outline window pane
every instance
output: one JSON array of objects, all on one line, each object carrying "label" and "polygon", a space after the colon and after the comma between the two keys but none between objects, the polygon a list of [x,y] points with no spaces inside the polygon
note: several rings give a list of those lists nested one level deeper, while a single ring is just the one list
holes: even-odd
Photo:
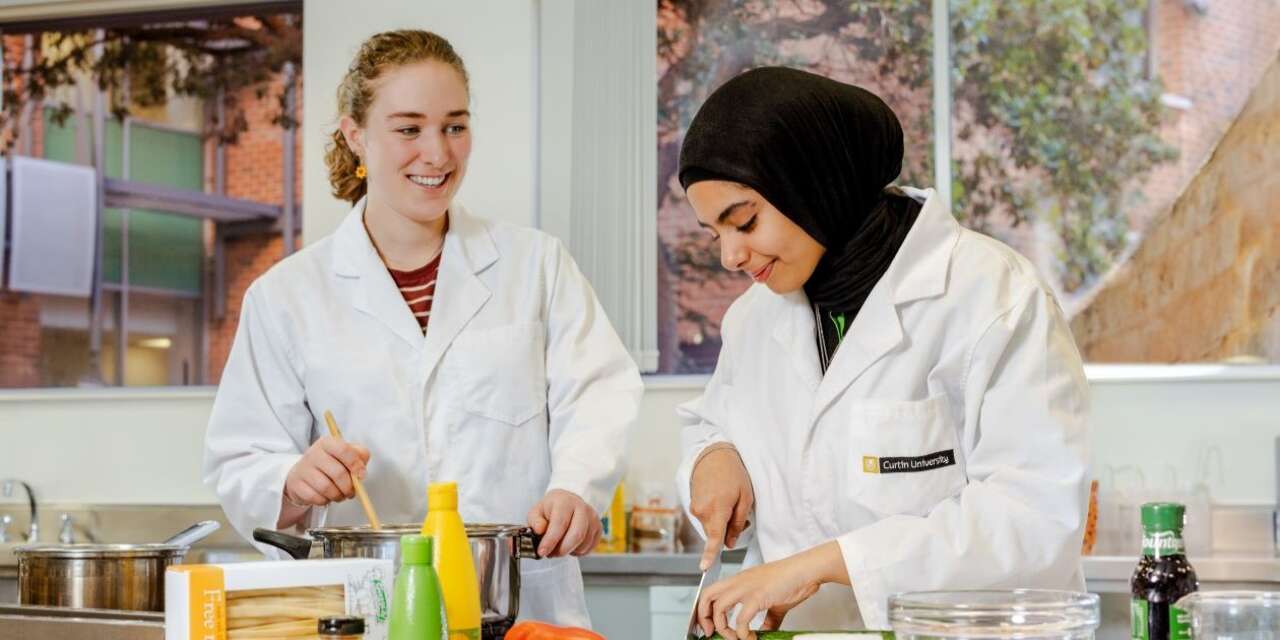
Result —
[{"label": "window pane", "polygon": [[[193,218],[160,212],[134,210],[129,219],[130,285],[195,293],[200,293],[201,280],[200,271],[203,246],[201,221]],[[130,124],[130,180],[197,191],[203,191],[204,149],[199,134],[152,127],[138,121]],[[52,120],[53,109],[45,109],[45,158],[73,163],[76,158],[76,119],[71,119],[61,126]],[[122,211],[108,208],[104,213],[103,250],[103,276],[106,283],[120,283]],[[106,152],[109,176],[120,178],[123,156],[121,123],[113,119],[107,119]],[[79,123],[88,128],[87,120],[81,119]]]},{"label": "window pane", "polygon": [[[136,385],[181,385],[215,382],[236,330],[239,301],[248,285],[282,256],[282,234],[267,219],[235,223],[217,223],[164,211],[133,209],[127,215],[119,209],[104,210],[101,259],[103,284],[100,323],[91,328],[88,298],[0,291],[0,387],[72,386],[93,383]],[[127,126],[111,112],[103,126],[106,176],[196,192],[209,192],[219,183],[230,197],[280,205],[286,182],[282,175],[284,142],[280,121],[282,80],[253,55],[278,45],[254,39],[255,47],[239,57],[246,69],[226,87],[225,170],[219,177],[204,161],[216,157],[209,118],[218,111],[211,99],[210,88],[230,78],[213,67],[179,59],[204,25],[213,41],[224,41],[226,32],[261,29],[261,17],[191,22],[192,30],[176,48],[158,40],[150,45],[129,44],[132,56],[108,55],[109,65],[129,65],[131,119]],[[87,70],[76,68],[68,74],[54,67],[45,81],[28,84],[45,88],[30,125],[12,127],[21,140],[9,151],[88,166],[93,156],[93,109],[96,83]],[[34,39],[37,59],[57,60],[76,39],[59,40],[51,31]],[[4,37],[6,61],[22,60],[27,41],[21,35]],[[127,319],[120,333],[119,301],[126,267],[129,296]],[[109,50],[125,41],[131,25],[106,29]],[[108,99],[123,99],[124,86],[110,86],[125,74],[108,73]],[[271,30],[271,37],[297,38],[298,32]],[[98,332],[99,352],[91,355],[91,329]],[[298,186],[303,164],[298,161],[291,185]],[[301,107],[288,119],[301,123]],[[23,109],[21,95],[8,106]],[[124,153],[126,141],[130,149],[126,173]]]},{"label": "window pane", "polygon": [[[200,331],[199,300],[184,299],[144,294],[130,294],[127,344],[124,357],[125,386],[174,386],[196,384],[199,369]],[[116,382],[118,342],[114,332],[109,332],[110,339],[104,339],[103,358],[103,374],[109,381]],[[110,296],[118,303],[119,293]]]},{"label": "window pane", "polygon": [[699,229],[676,177],[680,144],[693,115],[711,90],[741,72],[758,66],[783,65],[804,69],[867,88],[884,98],[903,121],[907,148],[901,184],[928,187],[932,183],[931,2],[924,0],[883,0],[856,3],[831,0],[708,3],[694,0],[661,0],[658,7],[659,191],[659,315],[660,373],[705,373],[713,369],[720,348],[720,320],[730,304],[751,283],[746,275],[726,273],[720,265],[718,248],[707,233]]},{"label": "window pane", "polygon": [[1274,164],[1267,176],[1259,151],[1277,130],[1245,107],[1269,67],[1274,77],[1280,34],[1280,4],[1239,0],[1204,4],[1127,0],[994,3],[966,0],[951,2],[953,96],[952,113],[953,198],[956,215],[967,225],[1006,241],[1032,260],[1058,293],[1084,357],[1090,361],[1177,362],[1233,358],[1280,360],[1280,338],[1265,339],[1268,329],[1276,336],[1279,300],[1249,307],[1265,284],[1252,278],[1247,255],[1261,250],[1247,230],[1251,226],[1278,228],[1273,205],[1228,195],[1256,191],[1264,180],[1277,180]]},{"label": "window pane", "polygon": [[[42,327],[40,341],[40,371],[39,386],[52,387],[72,387],[80,383],[89,369],[89,337],[87,331],[49,327]],[[108,334],[104,332],[104,340],[108,340]]]},{"label": "window pane", "polygon": [[[130,280],[132,285],[199,293],[201,289],[201,261],[203,252],[202,223],[199,219],[151,211],[134,211],[130,217]],[[141,182],[199,191],[204,189],[204,146],[198,134],[153,127],[140,123],[130,125],[130,179]]]},{"label": "window pane", "polygon": [[[199,300],[136,292],[129,295],[127,347],[124,351],[125,386],[156,386],[198,384],[201,361],[201,328]],[[83,299],[61,296],[35,296],[39,309],[38,385],[49,387],[77,386],[90,379],[90,336],[88,326],[88,303]],[[100,358],[101,383],[109,385],[119,384],[119,341],[116,329],[120,312],[119,291],[109,290],[104,293],[102,340]]]},{"label": "window pane", "polygon": [[[198,219],[161,212],[142,210],[132,210],[129,215],[129,247],[130,287],[139,286],[198,294],[201,289],[201,263],[203,252],[202,222]],[[110,209],[107,213],[107,222],[114,226],[114,244],[108,244],[103,247],[113,247],[115,251],[107,250],[103,258],[115,266],[115,271],[104,270],[104,277],[108,283],[119,283],[119,240],[121,213]],[[112,238],[112,225],[104,230],[105,237]]]}]

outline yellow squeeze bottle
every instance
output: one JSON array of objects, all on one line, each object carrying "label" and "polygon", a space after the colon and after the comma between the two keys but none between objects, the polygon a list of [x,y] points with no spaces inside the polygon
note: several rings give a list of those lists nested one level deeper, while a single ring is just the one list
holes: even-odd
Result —
[{"label": "yellow squeeze bottle", "polygon": [[598,553],[623,553],[627,551],[626,528],[626,521],[624,499],[625,494],[624,483],[620,481],[616,488],[611,504],[607,512],[601,517],[602,523],[602,537],[594,550]]},{"label": "yellow squeeze bottle", "polygon": [[434,565],[439,576],[450,640],[481,640],[481,613],[478,581],[470,546],[463,522],[458,511],[457,483],[431,483],[428,488],[428,511],[421,533],[434,539]]}]

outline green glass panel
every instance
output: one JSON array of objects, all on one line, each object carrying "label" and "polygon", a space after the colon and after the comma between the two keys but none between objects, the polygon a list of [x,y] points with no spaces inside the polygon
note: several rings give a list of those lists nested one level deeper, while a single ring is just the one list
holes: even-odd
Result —
[{"label": "green glass panel", "polygon": [[[131,286],[151,287],[199,293],[201,286],[200,277],[203,241],[201,221],[194,218],[157,211],[132,210],[129,214],[129,277]],[[130,128],[130,180],[199,191],[203,185],[203,146],[198,134],[149,127],[135,122]],[[104,281],[118,284],[121,280],[121,235],[123,211],[108,208],[104,213],[103,261]],[[56,126],[45,111],[45,158],[72,163],[76,160],[75,120],[68,120],[65,126]],[[108,120],[105,150],[108,176],[121,177],[123,128],[119,122]],[[87,135],[84,144],[92,143]]]}]

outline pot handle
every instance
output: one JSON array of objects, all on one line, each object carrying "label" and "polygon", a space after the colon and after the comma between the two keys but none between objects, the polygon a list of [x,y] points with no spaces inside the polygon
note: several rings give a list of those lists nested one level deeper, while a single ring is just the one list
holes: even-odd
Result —
[{"label": "pot handle", "polygon": [[537,551],[543,538],[543,534],[538,534],[531,529],[525,527],[516,538],[516,558],[537,559],[544,559]]},{"label": "pot handle", "polygon": [[287,552],[293,559],[304,560],[310,556],[312,545],[312,540],[307,538],[292,535],[264,528],[255,528],[253,532],[253,540],[272,546]]}]

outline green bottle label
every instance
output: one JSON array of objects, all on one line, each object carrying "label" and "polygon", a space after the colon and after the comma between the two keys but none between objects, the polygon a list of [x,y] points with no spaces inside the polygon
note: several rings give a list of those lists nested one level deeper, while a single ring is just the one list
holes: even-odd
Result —
[{"label": "green bottle label", "polygon": [[1192,636],[1191,631],[1190,616],[1186,611],[1172,605],[1169,609],[1169,636],[1170,640],[1191,640]]},{"label": "green bottle label", "polygon": [[373,617],[378,624],[385,624],[389,619],[390,612],[389,599],[385,585],[382,579],[378,578],[374,578],[371,582],[372,592]]},{"label": "green bottle label", "polygon": [[1135,598],[1131,600],[1130,612],[1131,628],[1131,636],[1132,640],[1149,640],[1149,626],[1148,621],[1149,607],[1149,603],[1145,600]]},{"label": "green bottle label", "polygon": [[1179,532],[1169,531],[1159,531],[1155,532],[1144,532],[1143,539],[1143,554],[1152,557],[1162,557],[1185,554],[1185,544]]}]

